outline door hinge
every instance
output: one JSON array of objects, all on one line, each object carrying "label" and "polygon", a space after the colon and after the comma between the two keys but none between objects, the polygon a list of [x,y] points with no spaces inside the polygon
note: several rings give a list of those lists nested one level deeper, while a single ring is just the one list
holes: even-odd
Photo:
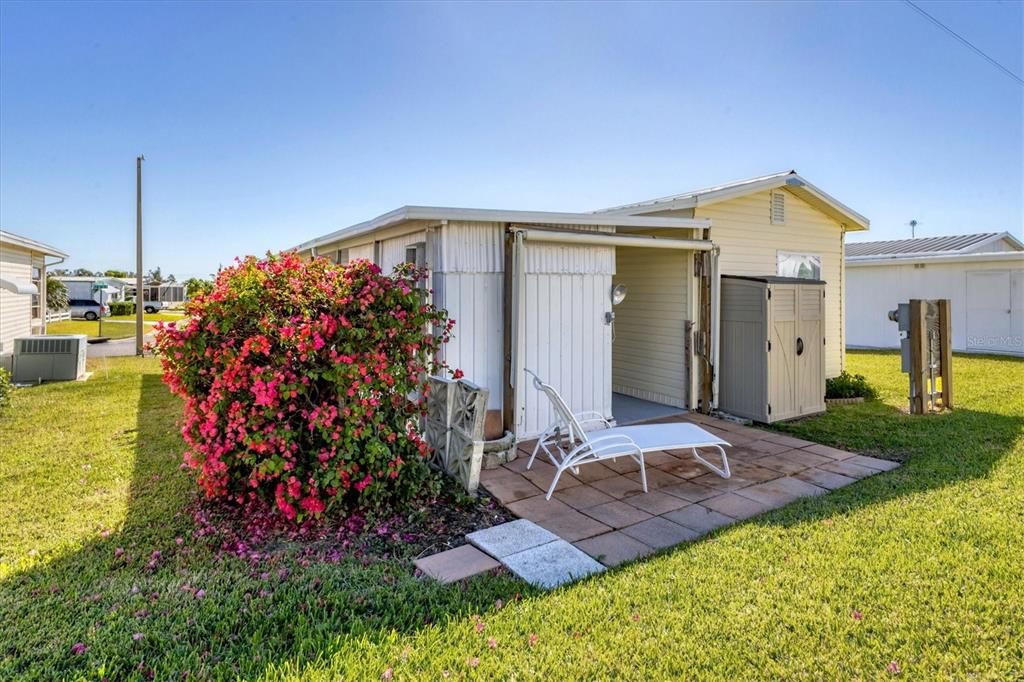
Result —
[{"label": "door hinge", "polygon": [[772,412],[772,410],[771,406],[769,403],[767,406],[767,412],[770,416]]},{"label": "door hinge", "polygon": [[768,340],[767,343],[767,351],[770,352],[771,352],[772,348],[772,345],[770,340]]},{"label": "door hinge", "polygon": [[767,299],[769,299],[769,301],[772,297],[772,292],[770,288],[768,288],[766,289],[767,295]]}]

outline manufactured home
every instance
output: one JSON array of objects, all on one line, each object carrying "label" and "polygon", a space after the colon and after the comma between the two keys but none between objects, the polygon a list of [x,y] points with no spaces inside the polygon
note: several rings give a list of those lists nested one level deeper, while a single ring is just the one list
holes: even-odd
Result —
[{"label": "manufactured home", "polygon": [[58,276],[54,278],[64,283],[67,290],[69,299],[91,299],[103,305],[125,300],[124,293],[126,282],[122,278],[112,277],[84,276]]},{"label": "manufactured home", "polygon": [[913,298],[950,300],[953,349],[957,351],[1024,355],[1024,243],[1008,231],[848,244],[846,250],[849,329],[846,342],[850,347],[899,348],[899,335],[896,324],[888,320],[888,311]]},{"label": "manufactured home", "polygon": [[[66,285],[70,298],[92,299],[101,304],[107,304],[114,302],[135,300],[136,279],[131,277],[73,276],[56,277]],[[176,282],[155,283],[145,280],[143,288],[144,311],[155,312],[159,310],[180,305],[187,299],[185,284]]]},{"label": "manufactured home", "polygon": [[[0,367],[10,369],[15,338],[46,333],[46,269],[64,261],[69,256],[59,249],[26,237],[0,230]],[[47,262],[47,258],[55,258],[55,261]]]},{"label": "manufactured home", "polygon": [[812,280],[825,291],[824,324],[820,326],[825,374],[838,374],[843,365],[843,246],[846,232],[868,229],[868,221],[791,171],[656,200],[587,213],[573,213],[408,206],[296,246],[302,255],[327,257],[341,263],[360,258],[371,260],[386,271],[407,260],[430,268],[433,301],[456,321],[455,337],[444,351],[447,362],[490,391],[489,406],[504,427],[523,439],[540,433],[550,424],[550,407],[525,379],[523,369],[531,369],[559,389],[574,410],[595,411],[610,418],[628,411],[631,417],[665,414],[664,409],[710,411],[718,405],[722,275],[782,276]]}]

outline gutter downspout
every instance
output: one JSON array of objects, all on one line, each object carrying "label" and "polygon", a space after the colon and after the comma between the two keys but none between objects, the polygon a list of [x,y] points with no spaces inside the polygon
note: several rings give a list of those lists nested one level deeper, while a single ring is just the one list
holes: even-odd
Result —
[{"label": "gutter downspout", "polygon": [[52,263],[47,263],[45,253],[43,256],[43,263],[41,283],[43,290],[41,297],[42,319],[42,334],[45,335],[47,331],[47,316],[48,312],[47,299],[47,280],[50,267],[64,263],[67,257],[62,257]]},{"label": "gutter downspout", "polygon": [[525,407],[523,403],[525,395],[522,389],[523,359],[525,352],[524,304],[523,290],[525,279],[524,233],[520,231],[514,233],[512,304],[513,334],[512,339],[512,372],[510,377],[514,394],[514,428],[513,433],[518,433]]}]

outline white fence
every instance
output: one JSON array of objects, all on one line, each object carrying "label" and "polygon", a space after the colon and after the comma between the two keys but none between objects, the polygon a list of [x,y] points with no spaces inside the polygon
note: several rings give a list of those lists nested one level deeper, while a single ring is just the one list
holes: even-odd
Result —
[{"label": "white fence", "polygon": [[62,311],[47,311],[45,318],[47,324],[60,321],[71,320],[71,315],[70,310],[66,310]]}]

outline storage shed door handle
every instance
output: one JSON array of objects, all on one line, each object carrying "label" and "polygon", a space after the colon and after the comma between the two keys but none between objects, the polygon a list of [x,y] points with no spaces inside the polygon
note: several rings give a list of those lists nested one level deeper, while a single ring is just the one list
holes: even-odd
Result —
[{"label": "storage shed door handle", "polygon": [[796,352],[798,356],[801,355],[804,349],[804,344],[802,338],[797,338]]}]

